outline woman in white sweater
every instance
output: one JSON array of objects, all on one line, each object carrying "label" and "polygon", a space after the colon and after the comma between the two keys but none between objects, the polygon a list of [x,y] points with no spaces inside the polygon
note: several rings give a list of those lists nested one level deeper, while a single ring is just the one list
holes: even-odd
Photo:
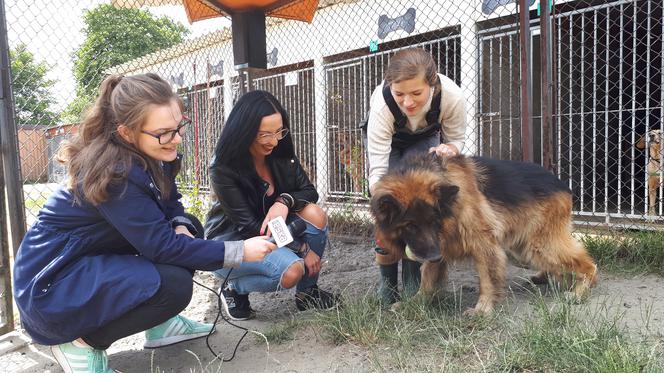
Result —
[{"label": "woman in white sweater", "polygon": [[[434,60],[429,53],[419,48],[409,48],[397,52],[391,59],[386,72],[384,82],[375,89],[371,98],[369,115],[367,123],[367,145],[369,165],[369,188],[372,193],[377,181],[386,173],[388,169],[397,165],[404,156],[412,152],[435,152],[439,155],[450,156],[458,154],[463,148],[466,126],[465,100],[461,90],[450,78],[438,73]],[[398,259],[390,255],[384,255],[378,239],[376,260],[380,268],[381,277],[379,295],[383,303],[390,304],[395,302],[400,298],[397,290]],[[419,289],[420,279],[419,263],[403,258],[402,263],[402,278],[405,294],[412,294]]]}]

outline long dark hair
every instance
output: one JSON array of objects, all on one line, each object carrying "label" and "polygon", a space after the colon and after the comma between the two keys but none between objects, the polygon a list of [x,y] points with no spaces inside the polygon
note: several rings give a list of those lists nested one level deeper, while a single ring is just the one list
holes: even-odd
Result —
[{"label": "long dark hair", "polygon": [[[267,116],[277,113],[281,113],[283,127],[290,129],[289,116],[281,104],[271,93],[259,89],[245,94],[238,100],[229,115],[215,149],[215,157],[210,167],[227,166],[242,170],[255,170],[252,157],[248,150],[256,138],[262,119]],[[291,134],[289,132],[277,145],[268,157],[291,158],[295,156]]]},{"label": "long dark hair", "polygon": [[161,163],[143,154],[133,145],[124,140],[117,132],[118,124],[124,124],[137,136],[151,109],[155,106],[169,105],[174,99],[182,107],[182,102],[173,92],[169,84],[156,74],[149,73],[132,76],[111,75],[104,80],[99,89],[99,95],[94,104],[85,117],[76,136],[62,147],[58,159],[68,167],[68,185],[72,190],[77,201],[84,199],[96,206],[107,200],[109,186],[119,186],[125,182],[133,162],[137,161],[151,173],[165,198],[171,193],[170,179],[163,174]]}]

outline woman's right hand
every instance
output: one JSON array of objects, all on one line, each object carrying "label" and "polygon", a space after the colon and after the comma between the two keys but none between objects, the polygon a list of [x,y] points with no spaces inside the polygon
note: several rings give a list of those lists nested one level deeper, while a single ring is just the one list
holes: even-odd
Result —
[{"label": "woman's right hand", "polygon": [[265,256],[277,248],[276,244],[267,241],[268,236],[257,236],[243,241],[244,247],[244,252],[243,262],[255,262],[262,261]]}]

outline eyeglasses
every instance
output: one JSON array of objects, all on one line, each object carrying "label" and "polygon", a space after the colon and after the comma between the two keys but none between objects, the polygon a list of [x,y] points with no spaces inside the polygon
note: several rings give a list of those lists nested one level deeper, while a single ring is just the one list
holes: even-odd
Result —
[{"label": "eyeglasses", "polygon": [[269,133],[265,132],[257,134],[257,141],[262,144],[267,144],[272,140],[270,139],[274,138],[278,141],[283,139],[289,132],[289,128],[283,128],[283,129],[275,133]]},{"label": "eyeglasses", "polygon": [[166,131],[160,134],[155,134],[145,131],[141,130],[141,132],[157,139],[160,145],[164,145],[172,142],[175,137],[176,133],[183,137],[185,130],[185,126],[191,123],[190,119],[184,116],[178,125],[176,129]]}]

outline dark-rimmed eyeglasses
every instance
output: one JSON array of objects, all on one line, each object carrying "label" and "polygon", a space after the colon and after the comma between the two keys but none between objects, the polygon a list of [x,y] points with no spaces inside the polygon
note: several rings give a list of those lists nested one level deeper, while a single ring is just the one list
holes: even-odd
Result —
[{"label": "dark-rimmed eyeglasses", "polygon": [[141,132],[157,139],[160,145],[164,145],[172,142],[175,137],[176,133],[182,137],[185,132],[185,127],[192,122],[188,117],[183,117],[175,130],[169,130],[159,134],[156,134],[141,130]]},{"label": "dark-rimmed eyeglasses", "polygon": [[283,139],[289,132],[289,128],[283,128],[283,129],[274,133],[263,132],[259,132],[257,136],[257,141],[262,144],[266,144],[270,142],[272,138],[274,138],[278,141]]}]

